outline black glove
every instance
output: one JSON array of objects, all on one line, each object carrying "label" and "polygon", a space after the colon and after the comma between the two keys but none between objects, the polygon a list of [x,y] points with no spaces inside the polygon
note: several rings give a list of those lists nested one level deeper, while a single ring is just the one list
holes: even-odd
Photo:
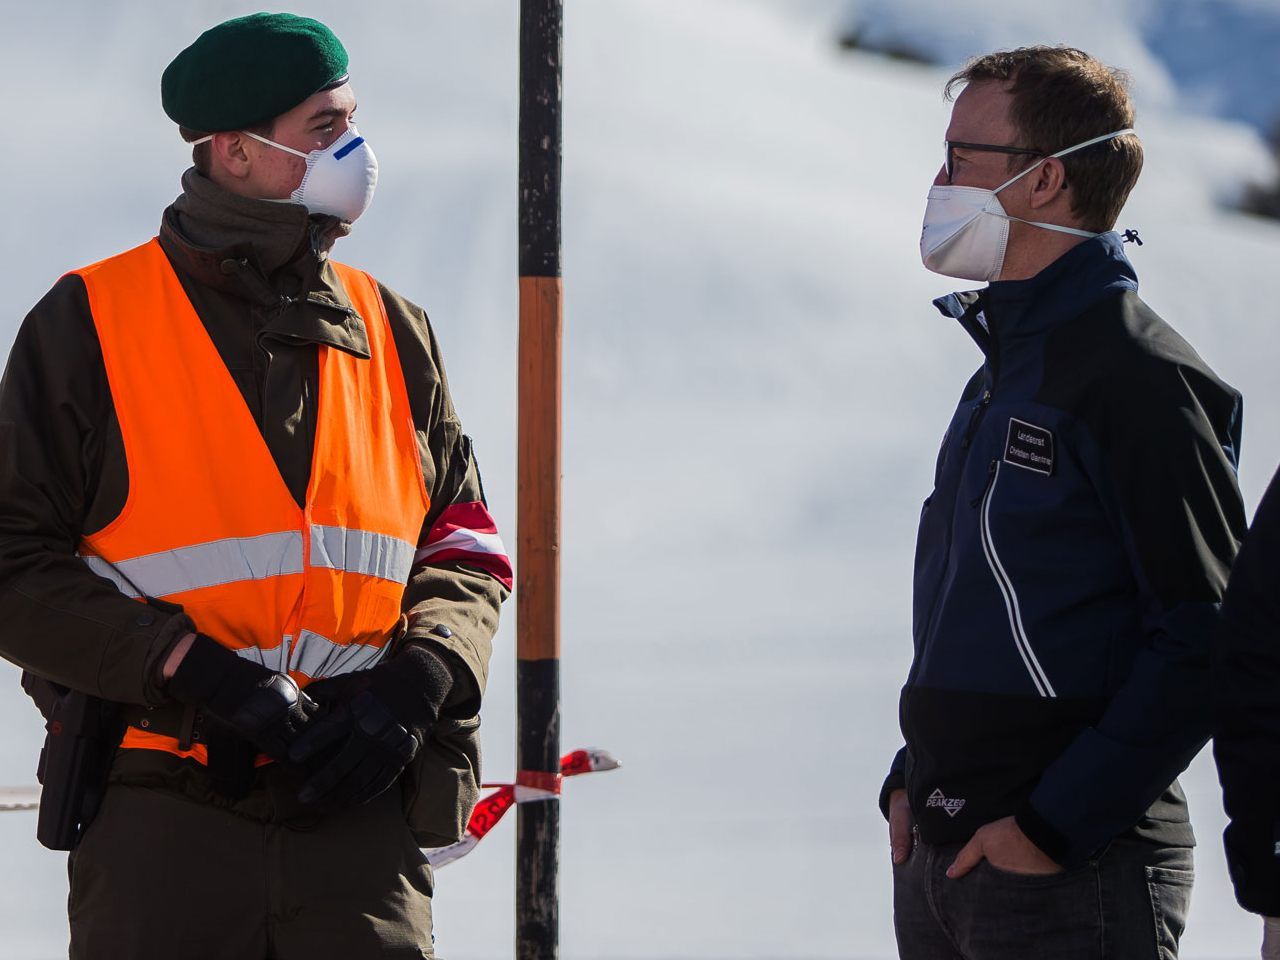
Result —
[{"label": "black glove", "polygon": [[286,760],[291,745],[320,707],[300,689],[292,678],[240,657],[207,636],[198,635],[167,685],[167,692],[180,702],[200,707],[205,716],[251,743],[260,751],[277,760]]},{"label": "black glove", "polygon": [[315,683],[310,688],[326,713],[298,737],[289,752],[289,761],[303,766],[310,775],[299,794],[301,802],[332,807],[351,806],[368,802],[391,786],[419,749],[437,718],[454,681],[448,666],[439,656],[420,646],[410,645],[390,660],[370,669]]}]

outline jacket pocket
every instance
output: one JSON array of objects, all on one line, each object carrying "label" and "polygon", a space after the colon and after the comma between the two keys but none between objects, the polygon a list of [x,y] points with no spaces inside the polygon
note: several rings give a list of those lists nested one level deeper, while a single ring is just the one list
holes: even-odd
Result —
[{"label": "jacket pocket", "polygon": [[1056,694],[1032,647],[1023,622],[1020,602],[1014,584],[1001,560],[993,533],[990,519],[992,502],[997,492],[1002,464],[1001,460],[992,460],[986,488],[978,503],[980,532],[983,549],[988,565],[1000,591],[1006,608],[1012,639],[1040,697],[1053,698]]},{"label": "jacket pocket", "polygon": [[462,839],[470,816],[479,798],[480,784],[480,765],[479,716],[460,721],[446,720],[439,721],[404,773],[402,783],[406,821],[415,840],[421,847],[437,847],[450,845]]}]

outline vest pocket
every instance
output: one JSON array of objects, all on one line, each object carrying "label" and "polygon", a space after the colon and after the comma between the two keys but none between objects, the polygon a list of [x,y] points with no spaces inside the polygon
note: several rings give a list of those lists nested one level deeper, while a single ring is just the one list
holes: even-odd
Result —
[{"label": "vest pocket", "polygon": [[362,584],[356,608],[355,622],[375,629],[374,625],[386,625],[380,628],[386,634],[390,634],[395,628],[401,614],[404,585],[387,581],[371,580]]}]

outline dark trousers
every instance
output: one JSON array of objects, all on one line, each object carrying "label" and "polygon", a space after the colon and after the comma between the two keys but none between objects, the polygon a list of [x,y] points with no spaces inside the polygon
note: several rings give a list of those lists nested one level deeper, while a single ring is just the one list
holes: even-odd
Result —
[{"label": "dark trousers", "polygon": [[171,793],[115,784],[108,789],[102,808],[70,860],[70,960],[313,960],[317,958],[433,958],[431,930],[432,874],[403,819],[399,789],[390,790],[364,806],[314,820],[308,826],[263,823]]},{"label": "dark trousers", "polygon": [[1191,849],[1159,846],[1136,840],[1116,840],[1095,860],[1052,876],[1027,876],[1000,870],[984,860],[966,876],[952,880],[944,874],[962,845],[932,846],[919,841],[906,863],[894,866],[894,917],[900,960],[1176,960],[1179,940],[1185,924],[1193,880],[1193,858]]}]

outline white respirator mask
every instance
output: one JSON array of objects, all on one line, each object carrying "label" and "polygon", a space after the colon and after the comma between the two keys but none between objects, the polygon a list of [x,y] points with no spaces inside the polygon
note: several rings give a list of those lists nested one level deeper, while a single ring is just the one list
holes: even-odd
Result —
[{"label": "white respirator mask", "polygon": [[[369,206],[376,188],[378,168],[376,157],[365,139],[359,136],[353,124],[326,149],[302,152],[248,131],[242,131],[253,139],[306,160],[306,170],[299,186],[291,193],[291,199],[304,205],[310,214],[328,214],[347,222],[354,222]],[[197,144],[212,140],[212,135],[193,142]]]},{"label": "white respirator mask", "polygon": [[1056,158],[1134,132],[1131,127],[1088,140],[1045,157],[993,190],[985,188],[949,185],[934,185],[929,191],[920,242],[921,259],[926,268],[939,274],[968,280],[991,282],[1000,276],[1006,253],[1010,221],[1015,220],[1045,229],[1092,239],[1100,234],[1070,227],[1009,217],[996,195],[1037,168],[1047,159]]}]

